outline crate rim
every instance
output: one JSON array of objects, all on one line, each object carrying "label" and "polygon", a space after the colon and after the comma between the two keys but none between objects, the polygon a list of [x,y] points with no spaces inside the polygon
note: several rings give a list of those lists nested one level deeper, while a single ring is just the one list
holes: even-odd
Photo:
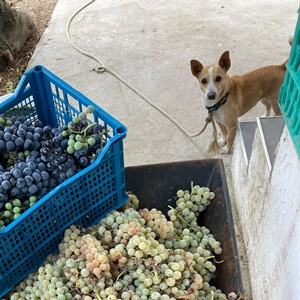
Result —
[{"label": "crate rim", "polygon": [[14,92],[10,96],[0,103],[0,108],[10,101],[15,99],[19,92],[23,92],[21,91],[25,89],[28,82],[25,79],[33,73],[43,73],[55,83],[61,84],[63,82],[64,86],[67,88],[71,95],[74,99],[79,100],[77,98],[82,99],[90,105],[91,105],[105,118],[110,120],[112,125],[115,125],[114,134],[125,134],[124,139],[126,136],[128,131],[127,127],[110,114],[101,108],[98,104],[94,103],[86,96],[77,90],[64,80],[60,78],[55,74],[45,67],[43,65],[37,64],[25,72],[22,76]]}]

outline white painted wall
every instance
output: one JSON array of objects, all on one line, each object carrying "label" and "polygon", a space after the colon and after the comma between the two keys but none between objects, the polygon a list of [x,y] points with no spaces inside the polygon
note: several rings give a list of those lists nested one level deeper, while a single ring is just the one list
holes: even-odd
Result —
[{"label": "white painted wall", "polygon": [[247,169],[245,164],[238,138],[232,160],[232,177],[234,192],[234,205],[238,215],[248,258],[248,264],[251,287],[252,300],[269,299],[275,300],[292,299],[300,299],[300,257],[299,253],[300,245],[300,163],[287,129],[285,127],[277,150],[276,158],[272,173],[269,173],[264,156],[259,134],[257,133],[254,141],[252,155]]}]

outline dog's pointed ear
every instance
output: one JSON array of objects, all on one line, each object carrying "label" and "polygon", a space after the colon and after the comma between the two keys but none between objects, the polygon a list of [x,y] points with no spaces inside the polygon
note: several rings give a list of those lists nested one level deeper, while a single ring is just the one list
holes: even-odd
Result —
[{"label": "dog's pointed ear", "polygon": [[229,55],[229,51],[225,51],[221,56],[219,60],[219,64],[224,70],[226,72],[230,69],[231,63]]},{"label": "dog's pointed ear", "polygon": [[203,66],[199,61],[195,60],[191,60],[190,62],[192,74],[196,77],[198,77],[198,76],[201,71],[203,67]]}]

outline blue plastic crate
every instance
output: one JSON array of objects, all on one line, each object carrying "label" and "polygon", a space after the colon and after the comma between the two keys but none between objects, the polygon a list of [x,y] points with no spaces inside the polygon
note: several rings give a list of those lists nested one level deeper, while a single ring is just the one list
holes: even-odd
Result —
[{"label": "blue plastic crate", "polygon": [[279,98],[279,105],[284,119],[290,135],[295,147],[299,160],[300,158],[300,9],[298,9],[298,20],[296,26],[294,37],[289,58],[287,65],[286,73],[284,81],[281,90]]},{"label": "blue plastic crate", "polygon": [[91,121],[101,124],[108,132],[105,137],[105,147],[94,163],[59,185],[0,232],[0,297],[10,291],[14,286],[42,264],[45,260],[48,254],[56,252],[58,245],[62,239],[64,230],[74,223],[86,227],[96,223],[109,212],[122,206],[128,199],[126,192],[123,147],[123,140],[126,136],[127,128],[96,105],[83,95],[42,66],[37,66],[24,73],[14,94],[0,105],[0,114],[23,116],[30,121],[41,120],[44,124],[54,127],[67,124],[74,116],[85,110],[87,106],[93,105],[95,109]]}]

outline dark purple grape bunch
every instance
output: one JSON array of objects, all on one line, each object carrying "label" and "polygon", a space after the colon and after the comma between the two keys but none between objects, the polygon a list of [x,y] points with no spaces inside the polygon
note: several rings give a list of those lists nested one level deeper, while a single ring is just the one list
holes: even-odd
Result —
[{"label": "dark purple grape bunch", "polygon": [[88,106],[86,112],[82,112],[79,116],[74,116],[71,122],[67,125],[62,125],[57,128],[53,128],[49,125],[43,126],[42,122],[38,120],[32,123],[23,117],[0,117],[0,230],[16,218],[24,211],[60,184],[88,166],[93,163],[104,147],[106,142],[106,132],[100,124],[89,122],[87,116],[95,111],[93,107]]}]

